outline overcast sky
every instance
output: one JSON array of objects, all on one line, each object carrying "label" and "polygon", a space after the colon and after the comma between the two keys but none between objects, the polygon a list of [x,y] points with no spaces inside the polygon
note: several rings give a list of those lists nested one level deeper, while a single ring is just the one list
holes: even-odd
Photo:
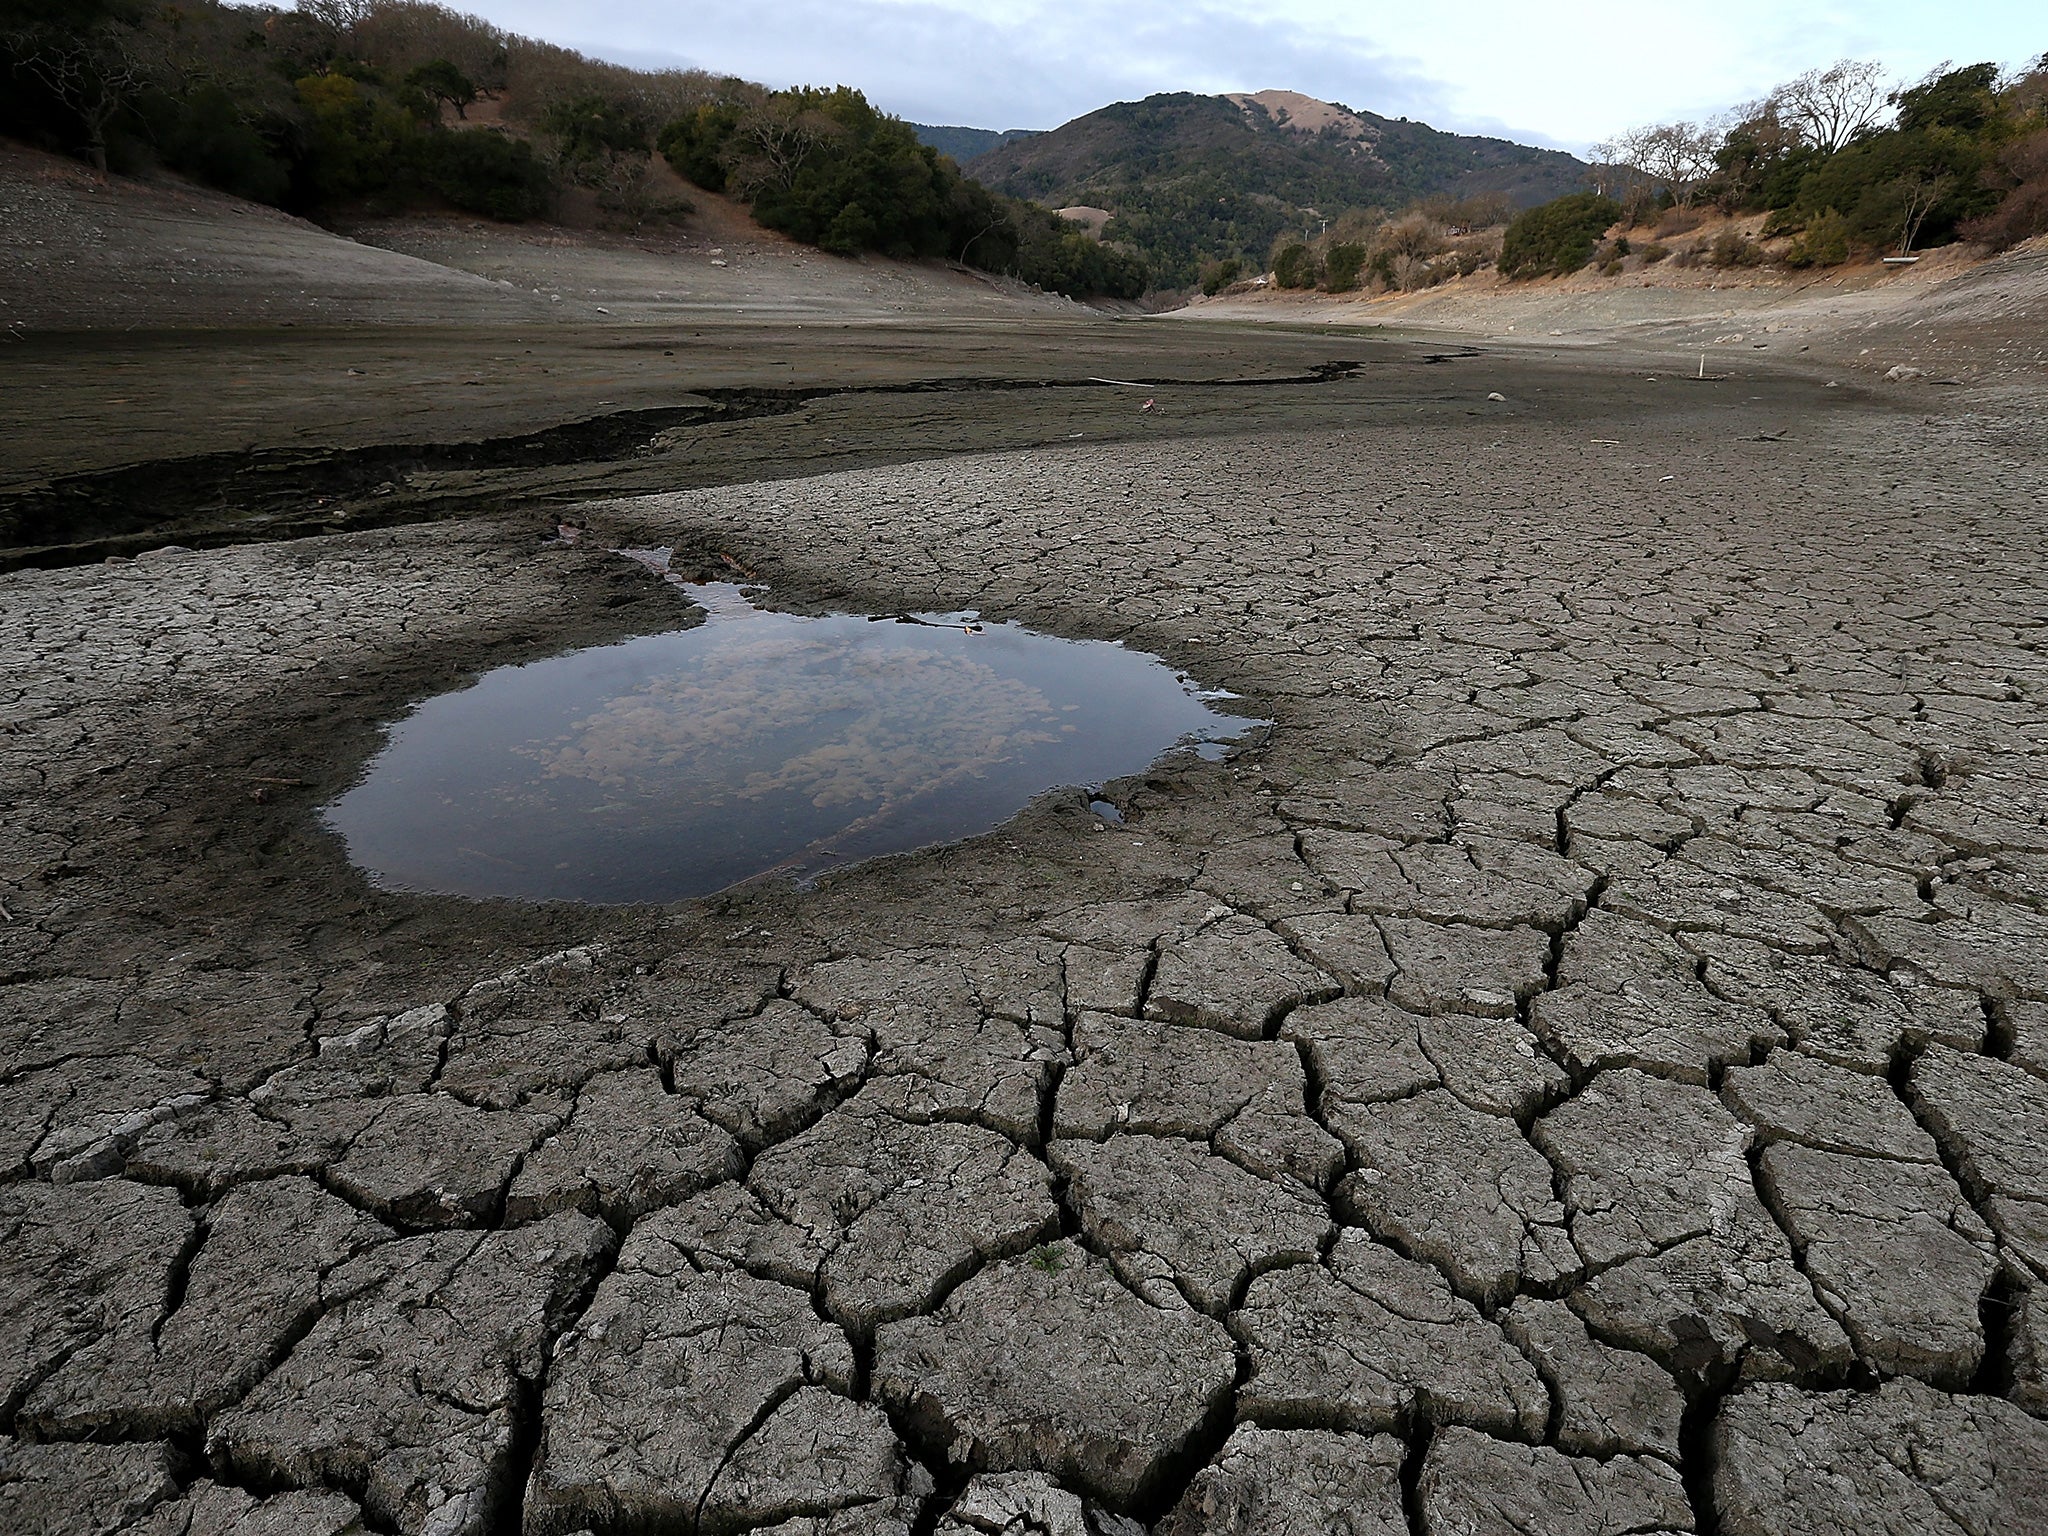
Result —
[{"label": "overcast sky", "polygon": [[878,106],[917,122],[1045,129],[1108,103],[1171,90],[1214,92],[1282,88],[1460,131],[1492,132],[1576,150],[1638,122],[1710,115],[1809,67],[1847,56],[1880,58],[1898,75],[1916,78],[1943,61],[2019,63],[2048,51],[2048,8],[2038,0],[1825,0],[1578,0],[1569,6],[1541,0],[1242,0],[1230,6],[1195,0],[766,0],[710,4],[662,0],[453,0],[509,28],[623,62],[652,66],[688,64],[777,85],[855,84]]}]

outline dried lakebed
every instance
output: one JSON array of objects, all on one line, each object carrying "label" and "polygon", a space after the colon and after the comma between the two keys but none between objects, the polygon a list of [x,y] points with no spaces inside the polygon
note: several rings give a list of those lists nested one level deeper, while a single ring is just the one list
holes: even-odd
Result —
[{"label": "dried lakebed", "polygon": [[[965,844],[655,910],[472,901],[375,889],[318,825],[401,707],[496,667],[673,628],[677,593],[594,549],[544,547],[537,523],[452,524],[4,576],[0,965],[0,1528],[72,1532],[733,1533],[821,1536],[1011,1533],[1838,1536],[2041,1531],[2048,1502],[2048,527],[2048,430],[2035,398],[1954,392],[1915,410],[1717,399],[1512,415],[999,454],[588,507],[592,542],[728,554],[804,612],[973,608],[1162,656],[1275,716],[1271,740],[1109,784],[1122,828],[1057,795]],[[1521,391],[1505,364],[1474,391]]]},{"label": "dried lakebed", "polygon": [[[496,670],[461,692],[426,701],[396,726],[362,782],[324,812],[357,863],[385,888],[457,895],[610,903],[667,902],[707,895],[760,875],[800,876],[988,832],[1043,792],[1139,774],[1175,748],[1212,756],[1255,723],[1213,712],[1192,680],[1156,659],[1106,643],[1066,641],[970,614],[806,616],[767,612],[732,584],[685,584],[682,589],[707,615],[701,626]],[[669,551],[650,556],[665,571]]]}]

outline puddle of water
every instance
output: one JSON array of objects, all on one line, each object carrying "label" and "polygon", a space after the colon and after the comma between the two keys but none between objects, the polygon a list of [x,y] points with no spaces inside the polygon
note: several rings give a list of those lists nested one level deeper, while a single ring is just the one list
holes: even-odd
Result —
[{"label": "puddle of water", "polygon": [[1213,757],[1257,722],[1219,714],[1193,682],[1156,658],[1106,643],[1069,641],[955,614],[889,621],[854,615],[807,617],[756,609],[738,586],[709,584],[684,588],[709,614],[703,625],[497,670],[462,691],[427,701],[394,726],[362,783],[326,808],[326,823],[345,839],[351,860],[384,889],[588,903],[666,902],[705,895],[766,872],[803,878],[866,859],[988,832],[1049,788],[1092,785],[1141,771],[1177,747]]}]

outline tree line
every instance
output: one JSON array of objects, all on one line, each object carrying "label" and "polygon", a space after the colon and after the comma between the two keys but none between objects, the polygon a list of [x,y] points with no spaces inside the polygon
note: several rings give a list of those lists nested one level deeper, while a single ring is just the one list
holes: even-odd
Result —
[{"label": "tree line", "polygon": [[[986,191],[851,89],[775,91],[698,71],[645,72],[602,63],[422,0],[305,0],[295,8],[231,5],[219,0],[0,0],[0,131],[116,171],[163,167],[229,193],[311,215],[443,205],[511,222],[549,216],[570,187],[588,190],[606,222],[629,228],[681,215],[687,202],[660,194],[656,154],[695,185],[747,201],[762,224],[835,253],[945,258],[1077,297],[1136,298],[1148,285],[1144,265],[1123,248],[1099,244],[1046,209]],[[479,101],[492,103],[489,125],[469,120]]]},{"label": "tree line", "polygon": [[1658,210],[1710,207],[1726,215],[1766,212],[1765,235],[1794,237],[1787,258],[1796,265],[1837,264],[1860,254],[1900,253],[1962,239],[2002,248],[2048,230],[2048,54],[2009,75],[1990,62],[1938,70],[1916,83],[1891,85],[1875,61],[1845,61],[1806,73],[1712,123],[1675,122],[1641,127],[1595,148],[1592,191],[1612,199],[1632,225]]}]

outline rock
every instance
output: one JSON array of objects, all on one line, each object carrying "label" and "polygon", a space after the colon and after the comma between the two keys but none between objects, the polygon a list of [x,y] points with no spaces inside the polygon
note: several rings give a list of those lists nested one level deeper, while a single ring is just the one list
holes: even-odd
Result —
[{"label": "rock", "polygon": [[767,1524],[806,1516],[818,1518],[863,1506],[890,1504],[910,1494],[929,1495],[930,1476],[908,1458],[880,1411],[819,1387],[807,1386],[796,1391],[753,1433],[740,1442],[716,1477],[697,1516],[696,1529],[705,1536],[756,1529]]},{"label": "rock", "polygon": [[1056,1140],[1051,1147],[1052,1167],[1069,1181],[1069,1196],[1092,1246],[1105,1252],[1131,1288],[1167,1305],[1175,1283],[1194,1305],[1216,1316],[1226,1311],[1247,1279],[1286,1263],[1314,1263],[1332,1223],[1325,1207],[1297,1184],[1258,1178],[1191,1141],[1118,1134],[1104,1143]]},{"label": "rock", "polygon": [[1222,1325],[1191,1310],[1152,1307],[1121,1286],[1104,1263],[1068,1241],[993,1264],[952,1293],[935,1313],[888,1324],[877,1333],[874,1392],[952,1461],[978,1470],[1047,1472],[1116,1507],[1128,1507],[1151,1492],[1166,1466],[1226,1403],[1236,1369],[1234,1353]]},{"label": "rock", "polygon": [[144,1527],[150,1512],[177,1499],[176,1452],[166,1443],[92,1444],[54,1443],[39,1444],[0,1438],[0,1529],[28,1536],[107,1536]]},{"label": "rock", "polygon": [[158,1300],[125,1316],[118,1327],[81,1348],[29,1396],[19,1420],[44,1437],[77,1439],[198,1434],[210,1416],[247,1393],[318,1313],[324,1274],[392,1236],[386,1228],[304,1179],[290,1178],[236,1188],[204,1216],[202,1244],[190,1259],[177,1306],[166,1317]]},{"label": "rock", "polygon": [[1387,991],[1390,1001],[1417,1014],[1461,1012],[1497,1017],[1513,1017],[1518,1000],[1542,990],[1550,949],[1550,936],[1529,926],[1495,930],[1458,923],[1434,923],[1389,915],[1378,920],[1397,972]]},{"label": "rock", "polygon": [[2048,1426],[1996,1398],[1947,1396],[1914,1380],[1900,1378],[1873,1392],[1806,1393],[1786,1384],[1754,1385],[1728,1400],[1715,1421],[1712,1440],[1713,1492],[1725,1536],[1836,1536],[1847,1531],[1877,1536],[1922,1536],[1928,1532],[1998,1533],[2036,1530],[2048,1501]]},{"label": "rock", "polygon": [[854,1102],[758,1158],[747,1181],[766,1206],[803,1233],[814,1251],[825,1307],[838,1322],[863,1336],[879,1324],[929,1308],[942,1293],[989,1259],[1018,1253],[1059,1231],[1047,1167],[999,1134],[977,1125],[909,1124]]},{"label": "rock", "polygon": [[514,1494],[519,1405],[541,1376],[550,1338],[611,1250],[611,1232],[591,1218],[567,1212],[526,1227],[494,1233],[447,1231],[381,1245],[324,1276],[321,1299],[330,1307],[281,1365],[210,1425],[206,1451],[216,1466],[239,1481],[274,1488],[334,1485],[360,1490],[370,1521],[409,1536],[477,1536],[501,1516]]},{"label": "rock", "polygon": [[489,1221],[500,1211],[508,1186],[529,1150],[561,1125],[560,1116],[524,1110],[485,1111],[439,1092],[404,1095],[378,1102],[363,1129],[356,1134],[346,1156],[326,1170],[332,1187],[391,1221],[411,1227],[465,1225]]},{"label": "rock", "polygon": [[1329,976],[1299,959],[1276,934],[1252,918],[1233,914],[1162,948],[1144,1009],[1148,1018],[1202,1027],[1249,1040],[1261,1039],[1282,1015],[1299,1004],[1334,997],[1341,989]]},{"label": "rock", "polygon": [[1347,1220],[1366,1226],[1402,1250],[1442,1268],[1460,1293],[1484,1302],[1500,1302],[1522,1282],[1547,1287],[1578,1270],[1578,1259],[1566,1230],[1564,1209],[1553,1194],[1551,1164],[1527,1141],[1512,1120],[1471,1109],[1440,1088],[1388,1103],[1337,1107],[1329,1121],[1351,1152],[1357,1167],[1337,1186],[1336,1201]]},{"label": "rock", "polygon": [[1416,1415],[1527,1436],[1540,1434],[1548,1412],[1548,1397],[1534,1369],[1470,1303],[1455,1295],[1437,1271],[1394,1254],[1354,1229],[1341,1235],[1325,1266],[1284,1269],[1254,1281],[1231,1325],[1251,1353],[1252,1376],[1239,1392],[1239,1419],[1266,1427],[1382,1431],[1404,1426]]},{"label": "rock", "polygon": [[1505,1334],[1528,1356],[1552,1392],[1556,1408],[1553,1427],[1557,1447],[1570,1455],[1608,1457],[1620,1453],[1657,1456],[1676,1464],[1680,1457],[1679,1436],[1685,1401],[1670,1375],[1647,1356],[1593,1340],[1580,1320],[1563,1303],[1522,1296],[1497,1316]]},{"label": "rock", "polygon": [[1844,1327],[1860,1353],[1884,1374],[1909,1374],[1950,1389],[1966,1387],[1982,1359],[1985,1341],[1978,1308],[1997,1266],[1995,1241],[1946,1170],[1936,1164],[1851,1156],[1781,1143],[1765,1148],[1760,1167],[1761,1188],[1799,1247],[1814,1289]]},{"label": "rock", "polygon": [[1041,1472],[984,1473],[972,1478],[937,1526],[937,1536],[1144,1536],[1144,1527],[1138,1522],[1105,1511],[1061,1487]]},{"label": "rock", "polygon": [[1179,1501],[1157,1528],[1157,1536],[1408,1536],[1399,1480],[1406,1447],[1390,1435],[1357,1436],[1317,1430],[1264,1430],[1247,1425],[1238,1427],[1216,1460],[1197,1474]]},{"label": "rock", "polygon": [[0,1294],[9,1299],[0,1312],[0,1413],[11,1418],[26,1394],[70,1357],[100,1340],[150,1331],[162,1309],[172,1272],[191,1242],[195,1224],[174,1191],[111,1180],[66,1187],[31,1183],[0,1186]]},{"label": "rock", "polygon": [[857,1087],[869,1061],[865,1039],[840,1034],[795,1002],[769,1002],[759,1014],[711,1026],[661,1042],[662,1058],[672,1074],[674,1091],[697,1105],[701,1113],[753,1151],[801,1131]]},{"label": "rock", "polygon": [[1884,1078],[1852,1071],[1800,1053],[1779,1050],[1760,1067],[1732,1067],[1722,1079],[1721,1098],[1768,1141],[1792,1141],[1821,1151],[1931,1163],[1940,1161],[1936,1145]]},{"label": "rock", "polygon": [[570,1125],[544,1141],[524,1162],[508,1190],[505,1219],[518,1223],[572,1208],[601,1216],[615,1225],[629,1224],[650,1209],[673,1203],[741,1171],[744,1157],[731,1134],[703,1118],[688,1099],[666,1093],[656,1072],[646,1070],[597,1073],[580,1090]]},{"label": "rock", "polygon": [[1927,371],[1921,368],[1905,365],[1894,365],[1882,376],[1886,382],[1909,382],[1927,377]]},{"label": "rock", "polygon": [[1564,1196],[1574,1245],[1594,1275],[1567,1298],[1598,1335],[1650,1354],[1683,1379],[1696,1380],[1734,1366],[1755,1377],[1838,1369],[1850,1360],[1849,1341],[1795,1266],[1790,1246],[1755,1194],[1746,1157],[1747,1133],[1707,1090],[1627,1071],[1601,1073],[1582,1093],[1534,1124],[1531,1137],[1565,1176]]},{"label": "rock", "polygon": [[1910,1078],[1911,1095],[1924,1121],[1948,1151],[1975,1201],[1998,1234],[2037,1274],[2048,1278],[2048,1143],[2039,1132],[2048,1122],[2048,1083],[2010,1064],[1936,1045],[1914,1060]]},{"label": "rock", "polygon": [[1061,1079],[1052,1112],[1055,1137],[1101,1139],[1117,1131],[1203,1140],[1263,1178],[1282,1172],[1312,1187],[1321,1187],[1342,1163],[1342,1145],[1306,1114],[1306,1079],[1299,1053],[1287,1043],[1239,1041],[1212,1031],[1193,1031],[1171,1024],[1089,1014],[1075,1022],[1073,1044],[1075,1063]]},{"label": "rock", "polygon": [[853,1372],[852,1350],[840,1328],[816,1316],[807,1291],[730,1269],[702,1273],[690,1260],[688,1216],[680,1210],[659,1212],[639,1223],[574,1330],[557,1341],[542,1404],[542,1436],[525,1497],[527,1536],[554,1536],[592,1526],[689,1526],[728,1457],[769,1410],[805,1385],[846,1387]]},{"label": "rock", "polygon": [[1447,1536],[1633,1536],[1637,1533],[1686,1533],[1695,1530],[1692,1512],[1677,1470],[1663,1461],[1626,1455],[1600,1460],[1566,1455],[1548,1447],[1505,1443],[1464,1427],[1449,1427],[1434,1435],[1417,1485],[1425,1532]]}]

